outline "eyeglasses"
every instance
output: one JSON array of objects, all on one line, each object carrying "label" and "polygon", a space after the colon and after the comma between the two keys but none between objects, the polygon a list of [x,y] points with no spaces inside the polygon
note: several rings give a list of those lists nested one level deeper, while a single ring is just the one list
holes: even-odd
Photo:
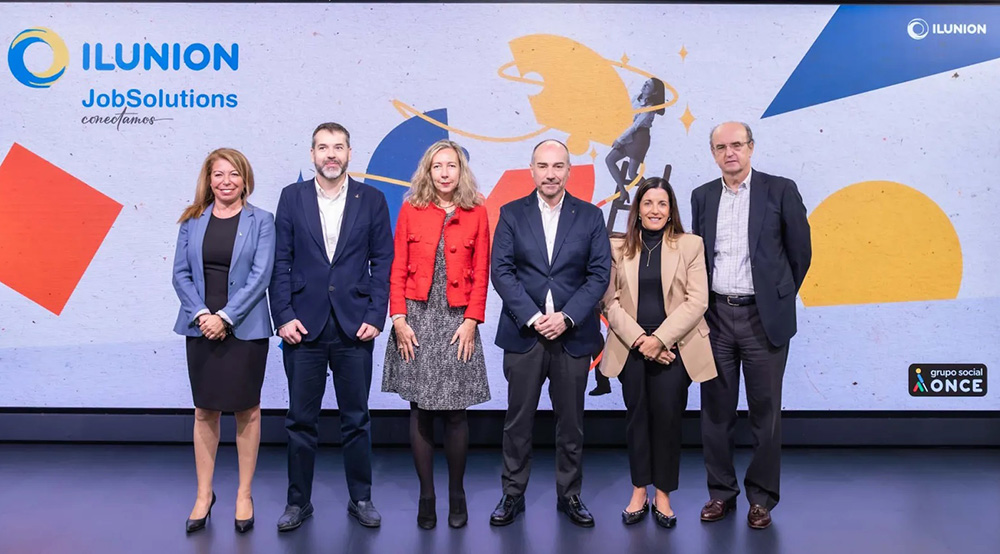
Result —
[{"label": "eyeglasses", "polygon": [[727,148],[731,148],[735,152],[740,152],[748,145],[752,143],[752,141],[738,141],[727,144],[716,144],[713,146],[713,150],[718,153],[725,152]]}]

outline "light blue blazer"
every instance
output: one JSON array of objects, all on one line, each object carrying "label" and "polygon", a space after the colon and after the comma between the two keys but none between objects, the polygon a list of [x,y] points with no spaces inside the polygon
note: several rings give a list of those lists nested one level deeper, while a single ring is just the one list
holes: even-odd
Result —
[{"label": "light blue blazer", "polygon": [[[273,270],[275,239],[274,216],[265,210],[246,204],[240,214],[229,273],[228,302],[221,310],[232,319],[234,336],[241,340],[255,340],[269,337],[273,334],[268,306],[265,294]],[[203,254],[203,243],[213,205],[209,204],[200,217],[187,220],[180,225],[174,259],[172,282],[181,304],[174,331],[181,335],[195,337],[202,336],[200,329],[194,322],[195,314],[206,308]]]}]

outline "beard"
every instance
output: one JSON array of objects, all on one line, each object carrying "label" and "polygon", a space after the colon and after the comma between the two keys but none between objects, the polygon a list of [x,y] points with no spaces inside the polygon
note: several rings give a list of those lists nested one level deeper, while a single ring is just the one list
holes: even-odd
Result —
[{"label": "beard", "polygon": [[329,169],[322,165],[315,165],[316,172],[329,180],[334,180],[340,177],[347,169],[347,164],[345,163],[338,167]]}]

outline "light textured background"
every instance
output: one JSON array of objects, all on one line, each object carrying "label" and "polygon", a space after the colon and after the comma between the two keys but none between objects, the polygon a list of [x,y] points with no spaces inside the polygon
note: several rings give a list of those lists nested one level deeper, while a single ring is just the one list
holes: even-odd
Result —
[{"label": "light textured background", "polygon": [[[0,96],[4,102],[0,152],[16,141],[125,206],[62,314],[57,317],[6,286],[0,286],[0,406],[181,408],[191,406],[182,339],[170,332],[179,305],[169,280],[178,216],[192,196],[199,164],[210,150],[223,145],[240,149],[251,159],[258,184],[252,202],[273,212],[281,187],[311,173],[308,137],[317,123],[335,119],[350,128],[354,150],[350,171],[364,171],[374,148],[403,118],[389,103],[397,98],[424,110],[447,108],[452,126],[494,136],[520,135],[538,127],[527,98],[539,87],[502,80],[495,71],[512,58],[507,42],[524,34],[545,33],[570,37],[612,60],[627,53],[631,64],[657,75],[678,89],[680,102],[654,121],[648,167],[671,163],[684,221],[689,222],[689,191],[719,174],[706,146],[710,126],[725,119],[746,119],[756,131],[755,168],[796,179],[809,211],[834,192],[857,181],[894,180],[924,192],[946,212],[960,239],[965,260],[962,286],[957,300],[799,309],[799,334],[793,339],[784,388],[784,408],[802,410],[999,409],[998,394],[976,399],[910,398],[906,370],[911,363],[979,362],[998,368],[997,230],[996,135],[991,123],[1000,120],[1000,106],[990,92],[1000,80],[1000,64],[994,61],[860,95],[762,120],[758,119],[834,12],[836,6],[390,5],[216,5],[6,4],[0,7],[0,43],[6,44],[25,27],[44,26],[58,32],[70,49],[70,67],[51,89],[31,90],[0,71]],[[82,71],[79,60],[82,43],[153,42],[240,43],[239,71]],[[173,120],[124,130],[79,124],[81,116],[119,111],[86,109],[80,104],[93,86],[99,92],[129,89],[237,93],[240,105],[233,109],[136,109]],[[505,170],[526,167],[534,140],[504,145],[457,138],[469,151],[482,189],[487,193]],[[491,345],[501,302],[491,290],[483,334],[494,400],[480,407],[501,409],[507,406],[500,351]],[[287,407],[287,389],[275,338],[261,402],[264,408]],[[379,393],[385,334],[376,342],[372,408],[406,408],[397,396]],[[602,162],[608,146],[598,145],[596,200],[614,190]],[[617,382],[615,394],[588,400],[588,408],[622,408]],[[28,62],[38,69],[48,65],[45,48],[31,48]],[[678,119],[686,104],[697,119],[687,134]],[[641,76],[621,73],[631,95],[642,85]],[[695,385],[689,408],[700,405]],[[683,45],[690,53],[683,62],[677,53]],[[333,394],[326,395],[325,407],[335,407]],[[566,137],[554,129],[545,136]]]}]

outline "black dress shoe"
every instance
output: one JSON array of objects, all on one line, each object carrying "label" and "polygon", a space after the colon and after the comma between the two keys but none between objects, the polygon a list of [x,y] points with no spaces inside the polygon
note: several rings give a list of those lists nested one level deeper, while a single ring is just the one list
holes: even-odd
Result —
[{"label": "black dress shoe", "polygon": [[628,509],[622,511],[622,520],[625,525],[631,525],[639,522],[643,520],[649,510],[649,504],[648,500],[643,505],[641,509],[633,512],[626,511]]},{"label": "black dress shoe", "polygon": [[668,516],[659,511],[653,503],[652,509],[656,522],[660,526],[666,528],[672,528],[676,526],[677,519],[675,515]]},{"label": "black dress shoe", "polygon": [[303,506],[286,506],[285,511],[279,519],[277,523],[277,527],[280,532],[290,531],[299,527],[305,519],[309,518],[313,513],[313,507],[310,502]]},{"label": "black dress shoe", "polygon": [[[241,533],[245,533],[253,528],[255,520],[253,512],[249,519],[235,519],[235,528],[237,532]],[[250,499],[252,508],[253,510],[253,502],[252,497]]]},{"label": "black dress shoe", "polygon": [[371,500],[360,500],[356,502],[350,500],[348,506],[348,514],[352,517],[356,518],[362,526],[374,528],[379,527],[381,523],[381,515],[374,506]]},{"label": "black dress shoe", "polygon": [[205,528],[207,521],[210,516],[212,508],[216,502],[216,496],[213,491],[212,500],[209,509],[205,517],[194,519],[186,519],[186,532],[191,533]]},{"label": "black dress shoe", "polygon": [[569,518],[572,523],[582,527],[594,527],[594,518],[582,501],[579,495],[574,495],[567,498],[559,498],[557,501],[557,510],[564,512]]},{"label": "black dress shoe", "polygon": [[436,511],[436,500],[433,496],[429,498],[419,498],[418,505],[417,523],[420,528],[428,530],[433,529],[436,525],[437,520]]},{"label": "black dress shoe", "polygon": [[503,526],[508,525],[514,521],[517,515],[525,510],[525,503],[523,495],[510,495],[504,494],[496,507],[490,517],[490,524],[494,526]]}]

